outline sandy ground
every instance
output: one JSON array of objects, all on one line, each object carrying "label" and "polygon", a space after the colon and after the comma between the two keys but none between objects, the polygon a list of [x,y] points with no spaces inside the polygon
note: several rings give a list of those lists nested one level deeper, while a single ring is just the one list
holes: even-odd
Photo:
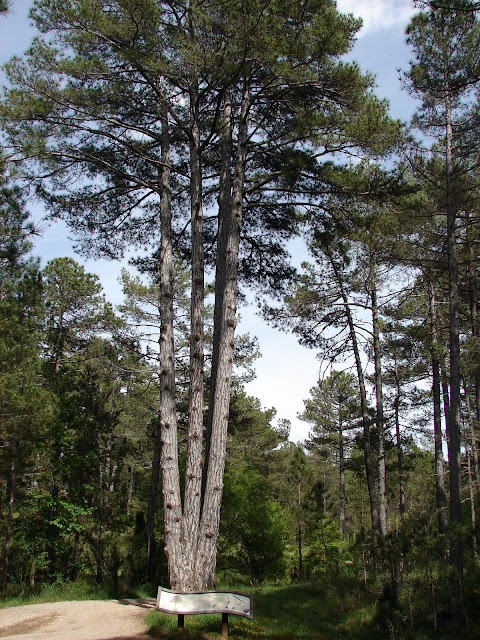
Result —
[{"label": "sandy ground", "polygon": [[143,620],[147,611],[155,607],[155,599],[144,599],[130,600],[86,601],[75,601],[27,605],[0,609],[0,639],[5,640],[152,640],[146,633],[146,626]]}]

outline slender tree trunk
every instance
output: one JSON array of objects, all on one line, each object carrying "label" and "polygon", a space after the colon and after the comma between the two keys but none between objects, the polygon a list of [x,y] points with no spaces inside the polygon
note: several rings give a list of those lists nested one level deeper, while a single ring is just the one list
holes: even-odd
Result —
[{"label": "slender tree trunk", "polygon": [[353,349],[359,386],[363,429],[363,441],[365,465],[367,483],[369,495],[371,519],[373,532],[380,534],[380,522],[378,509],[371,450],[370,431],[370,421],[364,376],[353,318],[341,275],[333,257],[328,247],[325,247],[326,254],[330,261],[342,298],[343,302]]},{"label": "slender tree trunk", "polygon": [[[469,218],[467,218],[467,238],[470,240],[469,245],[469,250],[471,265],[468,265],[470,288],[470,305],[471,327],[472,336],[478,339],[480,335],[479,310],[479,292],[476,260],[471,245],[476,243],[476,230],[474,227],[473,238],[470,239],[470,235],[469,231],[473,228]],[[473,372],[475,392],[476,410],[476,416],[477,428],[480,427],[480,364],[478,361]],[[478,455],[476,455],[477,460],[478,462]]]},{"label": "slender tree trunk", "polygon": [[370,273],[370,278],[372,313],[372,318],[373,338],[376,399],[376,417],[378,436],[378,457],[379,511],[380,533],[382,536],[386,536],[388,532],[387,507],[386,486],[386,464],[383,398],[380,337],[376,282],[376,266],[372,254],[371,258]]},{"label": "slender tree trunk", "polygon": [[443,402],[444,410],[444,414],[446,430],[446,436],[447,446],[448,448],[450,430],[449,426],[450,416],[450,407],[449,388],[447,380],[448,375],[447,374],[444,367],[441,367],[440,375],[441,379],[442,398]]},{"label": "slender tree trunk", "polygon": [[35,521],[33,537],[32,546],[30,567],[29,584],[32,593],[35,586],[36,561],[37,555],[37,544],[38,522],[39,517],[38,514],[35,517]]},{"label": "slender tree trunk", "polygon": [[[346,506],[345,495],[345,470],[344,447],[343,428],[341,414],[341,408],[339,404],[338,409],[338,422],[339,444],[339,501],[340,499],[339,508],[339,525],[340,535],[343,545],[345,530],[345,510]],[[342,547],[339,548],[343,551]]]},{"label": "slender tree trunk", "polygon": [[473,484],[472,464],[472,460],[471,453],[467,446],[467,463],[468,479],[469,493],[471,513],[472,531],[472,539],[474,556],[477,557],[478,553],[477,545],[476,530],[476,521],[475,498],[475,494]]},{"label": "slender tree trunk", "polygon": [[249,114],[251,99],[250,77],[245,77],[242,95],[234,177],[232,187],[232,204],[229,217],[226,221],[228,237],[224,256],[217,253],[217,273],[222,271],[225,284],[221,305],[221,312],[220,326],[216,333],[217,341],[213,346],[214,351],[218,350],[218,360],[215,387],[213,395],[211,434],[208,456],[208,470],[205,483],[205,491],[199,537],[197,557],[197,573],[205,578],[205,587],[213,585],[215,577],[216,555],[223,484],[230,396],[230,384],[233,359],[234,337],[236,322],[236,300],[240,235],[243,204],[243,194],[246,158]]},{"label": "slender tree trunk", "polygon": [[448,521],[446,503],[443,451],[443,444],[441,422],[441,402],[440,379],[440,364],[438,355],[439,349],[437,333],[436,310],[434,291],[433,286],[429,283],[429,311],[431,331],[431,350],[433,405],[434,413],[434,445],[435,467],[436,500],[439,528],[440,533],[446,533],[448,526]]},{"label": "slender tree trunk", "polygon": [[11,543],[12,528],[13,524],[14,504],[16,488],[16,469],[20,444],[18,440],[17,440],[14,445],[13,457],[10,466],[10,470],[7,485],[8,513],[3,554],[1,597],[2,599],[6,599],[8,577],[9,555]]},{"label": "slender tree trunk", "polygon": [[301,510],[302,506],[301,493],[301,483],[299,480],[298,485],[298,494],[297,507],[298,529],[298,549],[299,571],[299,580],[302,581],[304,576],[303,575],[303,567],[302,532],[302,525]]},{"label": "slender tree trunk", "polygon": [[466,400],[468,416],[469,434],[470,438],[472,462],[473,466],[476,487],[478,499],[480,505],[480,468],[478,459],[477,442],[475,431],[475,428],[473,416],[471,408],[471,401],[466,389],[465,390]]},{"label": "slender tree trunk", "polygon": [[400,400],[401,396],[400,381],[397,364],[395,361],[395,374],[396,394],[394,402],[395,423],[397,456],[398,479],[399,483],[399,508],[401,517],[403,517],[406,511],[405,496],[405,482],[403,462],[403,453],[400,428]]},{"label": "slender tree trunk", "polygon": [[447,207],[447,243],[449,286],[449,339],[450,361],[450,418],[448,422],[449,436],[450,498],[450,525],[452,529],[450,547],[450,560],[461,576],[463,569],[463,552],[461,534],[462,513],[461,502],[461,462],[460,458],[461,442],[460,385],[460,354],[459,295],[456,237],[456,210],[454,190],[453,163],[453,133],[451,117],[450,93],[447,89],[445,106],[446,110],[446,185]]},{"label": "slender tree trunk", "polygon": [[[78,575],[78,562],[79,558],[80,538],[80,532],[76,530],[74,542],[73,564],[72,568],[71,577],[72,582],[76,582]],[[81,521],[77,514],[77,524]]]},{"label": "slender tree trunk", "polygon": [[96,558],[97,562],[96,583],[103,586],[104,582],[103,569],[104,562],[103,545],[103,507],[101,503],[100,508],[100,512],[98,515],[98,527],[96,544],[97,554]]},{"label": "slender tree trunk", "polygon": [[[478,500],[480,505],[480,474],[479,472],[480,462],[479,458],[480,454],[478,443],[478,430],[480,427],[480,363],[478,360],[473,366],[472,376],[474,383],[474,387],[476,414],[472,411],[471,398],[467,388],[467,385],[464,380],[464,387],[468,413],[469,433],[471,444],[471,454]],[[469,278],[471,333],[474,340],[480,341],[479,309],[478,282],[475,257],[471,244],[476,242],[475,234],[471,237],[472,224],[467,213],[467,234],[470,264],[467,266]]]}]

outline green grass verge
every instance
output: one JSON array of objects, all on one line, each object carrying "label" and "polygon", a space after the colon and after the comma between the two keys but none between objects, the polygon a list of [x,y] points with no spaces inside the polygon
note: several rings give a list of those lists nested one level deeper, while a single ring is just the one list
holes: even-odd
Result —
[{"label": "green grass verge", "polygon": [[65,581],[58,581],[52,584],[43,586],[39,592],[35,594],[12,596],[7,597],[5,600],[0,600],[0,608],[31,604],[53,602],[75,600],[99,600],[110,599],[112,596],[109,592],[100,588],[99,586],[84,580],[79,580],[75,582]]},{"label": "green grass verge", "polygon": [[[292,586],[255,588],[244,590],[253,596],[254,604],[254,619],[250,620],[236,616],[230,616],[230,639],[235,640],[288,640],[295,638],[302,640],[365,640],[381,636],[375,635],[375,604],[367,601],[359,601],[358,597],[345,597],[341,600],[325,586],[319,585],[290,585]],[[220,637],[221,625],[221,615],[185,616],[185,628],[183,637],[189,640],[209,640]],[[178,637],[176,628],[177,620],[176,616],[153,611],[146,616],[150,635],[161,640],[172,640]]]}]

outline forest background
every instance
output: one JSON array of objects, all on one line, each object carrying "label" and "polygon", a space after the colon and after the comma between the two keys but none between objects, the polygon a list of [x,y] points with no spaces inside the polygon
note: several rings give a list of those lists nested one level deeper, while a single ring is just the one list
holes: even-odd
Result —
[{"label": "forest background", "polygon": [[[204,512],[210,495],[224,497],[219,533],[207,522],[205,556],[215,549],[203,581],[228,583],[325,579],[341,595],[355,584],[376,600],[386,629],[394,638],[421,626],[429,633],[475,634],[478,574],[476,513],[479,491],[480,369],[478,347],[478,219],[477,208],[479,39],[476,2],[422,3],[406,32],[414,57],[402,76],[404,89],[419,101],[409,130],[391,118],[358,68],[336,62],[351,46],[358,23],[340,18],[329,2],[315,4],[314,19],[285,17],[288,28],[302,28],[321,80],[295,76],[290,58],[270,41],[240,64],[243,90],[223,87],[218,107],[224,119],[239,106],[231,194],[242,193],[245,230],[240,251],[239,277],[258,288],[266,321],[294,335],[320,358],[322,376],[311,390],[300,417],[312,426],[305,442],[289,442],[289,426],[244,391],[254,374],[257,343],[247,335],[228,340],[234,370],[229,398],[226,472],[209,493],[207,461],[201,474],[189,473],[196,389],[190,381],[200,372],[205,406],[213,410],[221,357],[215,355],[217,311],[209,307],[213,287],[195,275],[195,225],[178,232],[171,295],[149,252],[136,258],[137,275],[122,271],[123,303],[115,310],[103,297],[99,279],[70,257],[55,258],[42,268],[29,253],[39,231],[28,213],[29,188],[75,231],[84,250],[116,255],[113,226],[102,237],[88,212],[90,206],[106,229],[132,195],[114,180],[102,193],[116,193],[104,218],[95,191],[83,191],[83,177],[77,177],[78,192],[65,193],[64,177],[80,157],[65,148],[71,120],[51,111],[52,73],[94,75],[81,40],[68,41],[85,58],[77,70],[38,44],[25,66],[18,60],[8,67],[14,90],[4,96],[5,176],[2,197],[2,504],[5,539],[2,556],[2,595],[34,592],[47,582],[91,579],[118,592],[143,584],[189,584],[172,557],[177,551],[190,562],[188,547],[175,547],[176,502],[166,494],[175,455],[184,486],[198,478]],[[226,148],[228,125],[214,125],[209,138],[198,111],[188,115],[204,137],[205,204],[218,192],[219,221],[222,213],[222,172],[205,150]],[[165,123],[172,119],[178,150],[178,181],[194,181],[195,135],[191,133],[189,170],[182,163],[183,99],[174,99],[168,115],[160,111],[159,145],[166,151]],[[167,371],[161,331],[167,297],[175,313],[175,382],[160,382]],[[39,26],[60,34],[75,16],[53,2],[38,3]],[[191,364],[198,340],[193,325],[199,291],[205,300],[205,374]],[[304,238],[309,260],[292,272],[281,243],[296,232]],[[90,145],[89,119],[74,131],[85,167],[99,150]],[[146,152],[135,149],[135,161],[122,159],[146,186],[153,184]],[[166,439],[170,425],[161,414],[175,386],[178,443]],[[149,236],[132,217],[120,242],[141,244]],[[207,211],[203,238],[207,266],[217,236]],[[286,112],[279,95],[261,93],[274,72],[282,78]],[[188,96],[219,81],[207,73],[198,87],[189,75]],[[206,453],[214,440],[210,416],[205,411]],[[78,98],[59,83],[57,103]],[[168,82],[181,88],[185,70],[174,76],[167,66]],[[197,25],[226,24],[214,11]],[[323,39],[321,51],[307,38],[311,28]],[[110,163],[104,147],[92,174]],[[78,5],[82,21],[96,5]],[[143,206],[143,198],[128,203],[128,212]],[[319,112],[312,108],[313,96],[323,105]],[[113,27],[99,23],[110,39]]]}]

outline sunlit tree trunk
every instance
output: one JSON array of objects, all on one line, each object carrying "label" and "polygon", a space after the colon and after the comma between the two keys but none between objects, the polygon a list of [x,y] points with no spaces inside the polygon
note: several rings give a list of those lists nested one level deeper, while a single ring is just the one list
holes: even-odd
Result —
[{"label": "sunlit tree trunk", "polygon": [[242,214],[244,181],[246,160],[249,113],[251,102],[251,80],[247,75],[244,79],[238,127],[238,136],[234,175],[232,185],[232,204],[225,221],[227,238],[225,254],[221,255],[217,254],[217,273],[225,282],[221,304],[220,324],[213,347],[214,352],[218,349],[216,381],[213,397],[210,444],[208,454],[208,469],[205,482],[205,489],[197,555],[197,573],[202,576],[206,582],[205,587],[213,585],[215,577],[217,540],[219,531],[220,509],[222,496],[230,397],[230,386],[233,358],[234,338],[236,323],[236,303],[240,233]]},{"label": "sunlit tree trunk", "polygon": [[162,486],[164,515],[165,551],[167,557],[170,586],[174,589],[181,587],[180,569],[182,560],[181,547],[181,528],[182,510],[180,490],[180,479],[178,461],[178,447],[175,396],[174,309],[174,280],[172,234],[171,202],[170,149],[167,106],[165,101],[161,99],[159,108],[162,127],[161,140],[160,219],[161,238],[159,256],[160,320],[159,359],[160,376],[159,377],[160,413]]}]

